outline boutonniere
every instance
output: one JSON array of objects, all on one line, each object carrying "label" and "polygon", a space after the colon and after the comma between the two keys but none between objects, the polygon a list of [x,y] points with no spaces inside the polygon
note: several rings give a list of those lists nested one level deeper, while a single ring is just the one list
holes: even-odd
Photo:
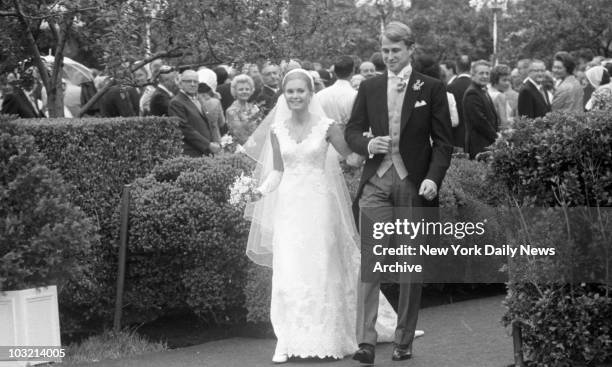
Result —
[{"label": "boutonniere", "polygon": [[419,79],[413,84],[412,89],[415,91],[419,91],[424,84],[424,82]]}]

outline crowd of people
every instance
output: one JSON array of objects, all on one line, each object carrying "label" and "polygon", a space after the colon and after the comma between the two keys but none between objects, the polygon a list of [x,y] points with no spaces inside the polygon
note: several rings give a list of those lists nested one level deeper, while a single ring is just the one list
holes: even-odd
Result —
[{"label": "crowd of people", "polygon": [[[367,60],[363,61],[353,56],[343,56],[327,69],[321,63],[292,59],[278,63],[244,64],[241,69],[224,65],[211,68],[203,67],[182,71],[156,60],[123,79],[131,82],[113,85],[85,114],[103,117],[156,116],[177,116],[183,121],[182,128],[185,135],[185,153],[191,155],[214,154],[221,150],[220,137],[227,133],[242,145],[274,105],[281,94],[279,83],[283,75],[292,69],[301,68],[309,72],[315,83],[315,89],[328,116],[341,123],[346,123],[361,82],[386,71],[381,52],[376,52]],[[550,60],[528,59],[518,60],[513,68],[505,64],[492,65],[484,60],[472,61],[468,55],[462,55],[455,60],[438,61],[429,55],[416,53],[412,61],[415,69],[446,84],[453,131],[454,146],[474,157],[494,141],[501,130],[511,129],[515,120],[520,116],[532,118],[540,117],[552,111],[583,111],[603,109],[612,104],[612,85],[609,80],[612,69],[612,59],[576,53],[558,52]],[[46,93],[36,68],[31,67],[22,73],[12,72],[4,75],[0,80],[2,93],[2,113],[17,115],[24,118],[48,117]],[[64,79],[65,117],[77,116],[81,107],[111,79],[94,70],[95,80],[76,86]]]}]

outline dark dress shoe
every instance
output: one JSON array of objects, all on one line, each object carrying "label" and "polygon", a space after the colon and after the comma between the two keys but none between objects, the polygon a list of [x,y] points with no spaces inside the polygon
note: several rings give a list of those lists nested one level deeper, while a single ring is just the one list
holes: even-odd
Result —
[{"label": "dark dress shoe", "polygon": [[392,360],[395,361],[400,361],[410,359],[412,356],[412,346],[406,346],[396,345],[393,350],[392,356]]},{"label": "dark dress shoe", "polygon": [[359,350],[354,354],[353,359],[358,361],[364,364],[372,364],[374,363],[375,355],[375,350],[374,346],[369,344],[364,343],[359,345]]}]

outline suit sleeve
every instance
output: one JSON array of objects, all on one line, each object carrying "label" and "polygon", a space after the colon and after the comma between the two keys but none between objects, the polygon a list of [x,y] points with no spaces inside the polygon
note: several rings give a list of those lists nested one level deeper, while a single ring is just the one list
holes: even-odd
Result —
[{"label": "suit sleeve", "polygon": [[187,120],[187,112],[182,104],[179,101],[171,100],[168,110],[169,116],[175,116],[179,118],[179,127],[183,134],[185,142],[194,147],[203,153],[207,153],[210,151],[209,147],[211,142],[192,127]]},{"label": "suit sleeve", "polygon": [[572,99],[571,90],[564,85],[564,86],[556,89],[553,95],[553,98],[551,104],[551,111],[557,111],[561,110],[570,111],[572,104]]},{"label": "suit sleeve", "polygon": [[430,137],[432,141],[432,153],[427,173],[425,178],[433,181],[440,187],[447,170],[450,165],[453,148],[452,137],[452,131],[448,101],[445,88],[443,83],[439,82],[434,85],[432,92],[432,113]]},{"label": "suit sleeve", "polygon": [[465,118],[469,120],[469,127],[492,142],[497,138],[497,132],[488,119],[484,111],[485,110],[485,106],[481,97],[474,93],[466,93],[464,100],[464,106]]},{"label": "suit sleeve", "polygon": [[353,105],[352,111],[344,132],[346,141],[350,149],[358,154],[365,156],[369,156],[368,148],[368,144],[371,138],[365,137],[362,133],[369,131],[370,125],[367,108],[366,85],[362,84],[359,89]]},{"label": "suit sleeve", "polygon": [[533,101],[529,93],[526,89],[522,89],[519,93],[518,100],[518,105],[517,107],[519,116],[525,116],[529,118],[534,118],[535,116]]},{"label": "suit sleeve", "polygon": [[3,100],[2,103],[2,108],[1,110],[3,114],[10,114],[19,115],[19,108],[17,99],[14,94],[10,93],[6,95],[5,95]]}]

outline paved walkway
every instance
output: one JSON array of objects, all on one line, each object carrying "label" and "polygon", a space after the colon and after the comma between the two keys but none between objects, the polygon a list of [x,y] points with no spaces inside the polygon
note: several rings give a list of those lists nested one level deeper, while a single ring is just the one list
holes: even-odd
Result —
[{"label": "paved walkway", "polygon": [[[390,344],[377,345],[376,366],[445,367],[505,367],[513,364],[512,341],[508,330],[504,329],[500,321],[504,311],[502,304],[503,297],[497,296],[422,309],[420,313],[418,328],[425,330],[425,335],[414,341],[414,355],[411,360],[393,363],[390,359],[392,348]],[[78,366],[107,367],[271,367],[271,358],[275,345],[275,340],[263,339],[231,338],[164,352],[154,353],[113,361],[83,364]],[[343,361],[300,360],[292,361],[282,366],[319,367],[334,367],[359,366],[358,362],[346,357]]]}]

